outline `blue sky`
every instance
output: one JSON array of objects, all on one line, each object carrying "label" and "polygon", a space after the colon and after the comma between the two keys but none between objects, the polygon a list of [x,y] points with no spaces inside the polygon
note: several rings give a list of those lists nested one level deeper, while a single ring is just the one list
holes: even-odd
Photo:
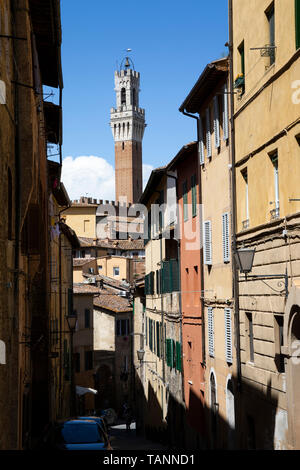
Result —
[{"label": "blue sky", "polygon": [[[133,0],[108,2],[96,0],[62,0],[62,30],[63,34],[62,61],[64,82],[63,101],[63,158],[70,157],[63,165],[63,177],[71,197],[79,197],[78,192],[100,198],[101,186],[107,198],[113,197],[113,186],[114,144],[109,124],[110,108],[115,106],[114,71],[126,54],[126,48],[132,48],[130,56],[141,76],[140,106],[145,109],[147,126],[143,142],[143,157],[146,178],[152,168],[166,163],[173,158],[183,145],[196,139],[195,121],[180,114],[178,109],[207,63],[227,54],[228,24],[227,0],[217,0],[210,2],[203,0],[154,0],[150,2]],[[86,187],[89,182],[77,175],[75,179],[75,172],[83,174],[82,165],[86,164],[86,176],[93,169],[92,160],[85,159],[76,171],[75,159],[82,156],[102,157],[103,168],[109,178],[94,183],[100,187],[97,195],[93,186]],[[82,186],[78,190],[78,180]],[[100,173],[102,167],[98,165]]]}]

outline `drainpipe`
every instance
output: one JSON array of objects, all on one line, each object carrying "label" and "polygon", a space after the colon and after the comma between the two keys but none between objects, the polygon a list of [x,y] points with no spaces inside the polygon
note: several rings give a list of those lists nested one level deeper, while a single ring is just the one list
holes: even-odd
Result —
[{"label": "drainpipe", "polygon": [[[202,325],[201,329],[202,343],[202,364],[205,369],[206,361],[205,338],[204,303],[204,295],[201,295],[201,311]],[[185,109],[180,108],[179,111],[186,116],[196,119],[197,123],[197,141],[198,147],[200,142],[199,131],[199,123],[200,117],[189,113],[184,110]],[[201,186],[201,176],[200,167],[197,161],[197,168],[198,192],[198,198],[199,206],[202,207],[201,189],[200,184]],[[201,291],[204,292],[204,277],[203,260],[203,256],[200,249],[200,266],[201,284],[202,288]],[[201,221],[200,213],[199,216]]]},{"label": "drainpipe", "polygon": [[237,230],[236,201],[236,185],[235,162],[235,139],[234,116],[234,97],[233,60],[233,15],[232,0],[229,0],[229,51],[230,73],[230,112],[231,134],[230,143],[231,141],[232,173],[232,230],[232,254],[233,276],[233,288],[235,320],[236,355],[237,359],[237,386],[239,391],[241,388],[241,367],[240,344],[240,328],[239,305],[239,283],[238,270],[235,257],[237,247],[236,234]]}]

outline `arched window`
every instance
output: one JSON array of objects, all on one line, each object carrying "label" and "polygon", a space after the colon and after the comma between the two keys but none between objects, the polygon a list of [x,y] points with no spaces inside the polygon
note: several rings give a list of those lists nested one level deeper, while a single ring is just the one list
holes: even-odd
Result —
[{"label": "arched window", "polygon": [[121,105],[126,105],[126,92],[125,88],[122,88],[121,91]]},{"label": "arched window", "polygon": [[132,105],[134,106],[138,105],[136,103],[136,91],[134,88],[132,91]]},{"label": "arched window", "polygon": [[8,185],[7,204],[7,215],[8,219],[7,223],[8,231],[7,237],[8,235],[8,240],[12,240],[12,227],[13,223],[12,218],[12,177],[10,168],[8,168]]}]

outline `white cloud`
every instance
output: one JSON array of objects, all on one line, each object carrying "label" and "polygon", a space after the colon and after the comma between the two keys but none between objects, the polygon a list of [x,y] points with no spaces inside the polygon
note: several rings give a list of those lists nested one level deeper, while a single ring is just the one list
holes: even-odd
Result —
[{"label": "white cloud", "polygon": [[[62,172],[62,180],[67,190],[69,196],[71,200],[78,199],[82,196],[87,196],[97,199],[110,200],[115,200],[115,174],[114,167],[103,158],[95,156],[81,156],[75,157],[69,156],[63,159]],[[148,164],[143,164],[143,186],[144,188],[153,169],[153,166]]]},{"label": "white cloud", "polygon": [[99,199],[114,200],[115,192],[115,183],[114,168],[104,158],[95,156],[81,156],[74,158],[70,156],[63,159],[62,172],[62,180],[67,190],[71,200],[78,199],[82,196],[86,196]]}]

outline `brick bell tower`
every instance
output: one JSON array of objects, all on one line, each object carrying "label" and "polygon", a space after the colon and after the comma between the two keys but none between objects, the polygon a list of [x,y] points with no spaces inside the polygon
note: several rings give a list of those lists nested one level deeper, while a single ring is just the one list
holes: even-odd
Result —
[{"label": "brick bell tower", "polygon": [[145,111],[139,107],[139,96],[140,74],[134,70],[134,65],[130,58],[126,57],[121,64],[120,70],[115,72],[116,108],[111,108],[111,116],[110,123],[115,143],[115,178],[116,194],[115,199],[117,203],[122,197],[126,197],[128,203],[134,203],[138,201],[143,191],[142,166],[142,142],[145,126]]}]

